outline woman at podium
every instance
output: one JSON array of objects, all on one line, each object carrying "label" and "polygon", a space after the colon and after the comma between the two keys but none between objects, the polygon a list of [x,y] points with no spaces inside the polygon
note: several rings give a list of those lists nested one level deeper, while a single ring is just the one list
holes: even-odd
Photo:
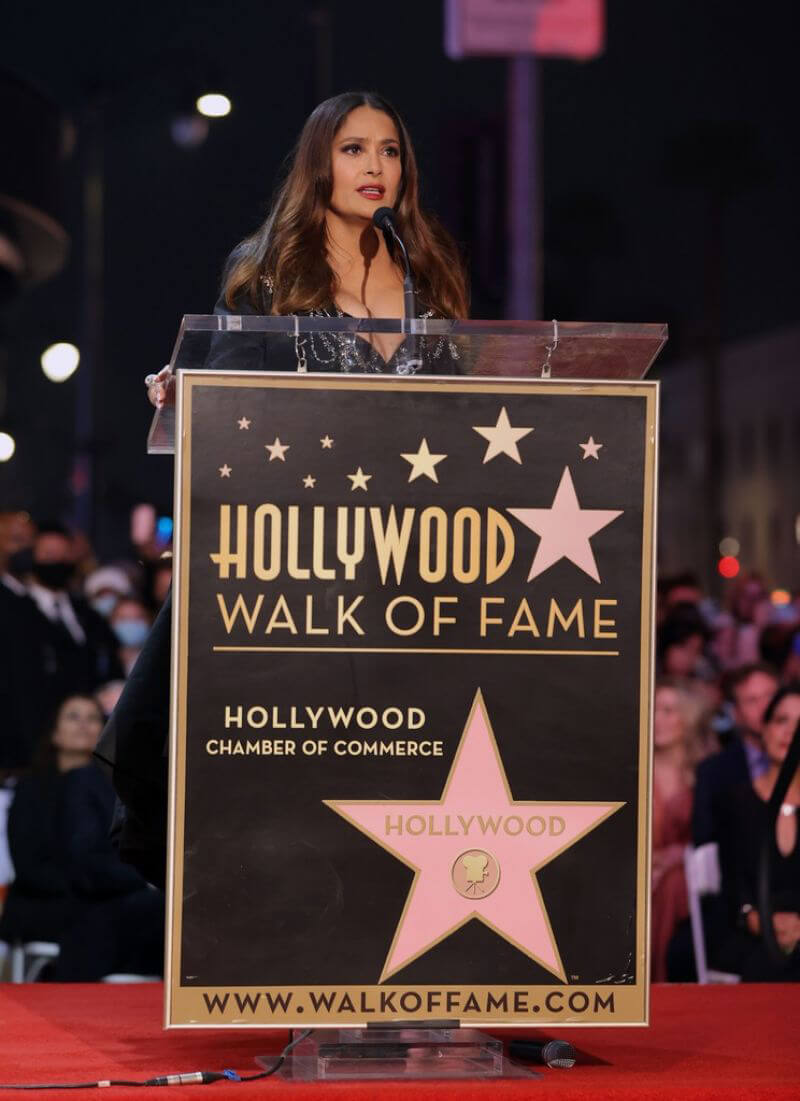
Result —
[{"label": "woman at podium", "polygon": [[[403,250],[391,233],[378,230],[372,220],[377,211],[387,208],[392,228],[404,246],[413,279],[417,318],[465,318],[468,312],[467,279],[458,249],[447,231],[420,209],[417,165],[408,130],[392,105],[374,93],[345,93],[324,101],[310,115],[300,135],[291,167],[264,225],[235,248],[227,263],[216,313],[299,315],[319,317],[404,318],[410,309]],[[117,831],[121,854],[154,883],[164,884],[167,805],[167,745],[169,721],[170,601],[168,597],[98,746],[98,756],[113,767],[114,784],[124,806]],[[460,373],[458,347],[446,337],[405,337],[401,334],[355,334],[317,333],[305,338],[290,338],[282,347],[258,334],[212,345],[207,368],[446,374]],[[171,381],[167,368],[146,380],[151,402],[159,408],[166,402]]]},{"label": "woman at podium", "polygon": [[[294,315],[318,317],[404,318],[404,268],[402,252],[388,232],[380,232],[373,223],[375,212],[389,210],[395,231],[405,247],[414,284],[417,318],[465,318],[468,313],[467,280],[459,252],[449,233],[420,207],[418,170],[409,132],[394,108],[377,94],[348,92],[322,102],[308,118],[298,142],[290,169],[264,224],[234,249],[227,262],[215,313]],[[212,344],[208,368],[445,374],[460,373],[458,348],[447,337],[406,338],[398,334],[368,334],[323,333],[290,339],[289,343],[256,335]],[[170,373],[166,367],[157,377],[149,376],[151,401],[158,405],[164,402]]]}]

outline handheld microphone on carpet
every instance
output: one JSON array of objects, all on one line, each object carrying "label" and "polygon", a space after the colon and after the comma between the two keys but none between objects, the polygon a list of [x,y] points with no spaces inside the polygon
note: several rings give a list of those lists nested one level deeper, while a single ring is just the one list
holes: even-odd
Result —
[{"label": "handheld microphone on carpet", "polygon": [[576,1063],[576,1051],[570,1043],[560,1040],[546,1040],[542,1041],[522,1040],[510,1040],[509,1045],[509,1056],[523,1061],[540,1064],[549,1067],[570,1068]]},{"label": "handheld microphone on carpet", "polygon": [[372,220],[374,225],[392,238],[402,255],[405,272],[403,287],[404,287],[404,314],[406,320],[416,318],[416,304],[412,273],[406,248],[398,233],[394,223],[394,212],[391,207],[383,206],[374,212]]}]

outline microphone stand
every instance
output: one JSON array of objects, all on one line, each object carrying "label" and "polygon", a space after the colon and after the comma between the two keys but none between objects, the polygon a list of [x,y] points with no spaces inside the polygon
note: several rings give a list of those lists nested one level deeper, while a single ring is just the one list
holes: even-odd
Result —
[{"label": "microphone stand", "polygon": [[[416,297],[411,266],[406,248],[394,225],[391,208],[386,207],[376,212],[373,221],[385,234],[388,246],[390,240],[399,249],[403,262],[404,269],[403,290],[403,331],[407,332],[407,322],[416,319],[417,313]],[[422,365],[422,360],[418,354],[417,338],[415,335],[411,357],[402,360],[402,369],[398,369],[398,374],[414,374]]]},{"label": "microphone stand", "polygon": [[403,283],[404,299],[404,320],[415,319],[417,311],[415,291],[410,263],[406,247],[398,234],[392,220],[388,218],[383,223],[384,230],[388,232],[391,238],[400,251],[403,261],[405,271]]}]

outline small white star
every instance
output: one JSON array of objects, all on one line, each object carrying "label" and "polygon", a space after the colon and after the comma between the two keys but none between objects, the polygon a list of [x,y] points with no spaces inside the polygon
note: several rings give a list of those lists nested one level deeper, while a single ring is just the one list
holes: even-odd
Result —
[{"label": "small white star", "polygon": [[327,435],[323,437],[319,440],[323,449],[330,449],[333,447],[334,441],[331,437]]},{"label": "small white star", "polygon": [[309,474],[303,480],[303,484],[305,488],[314,488],[316,481],[314,477]]},{"label": "small white star", "polygon": [[225,478],[230,478],[233,469],[226,464],[225,464],[219,468],[220,477]]},{"label": "small white star", "polygon": [[401,453],[401,457],[411,464],[412,468],[409,475],[409,483],[424,474],[438,484],[438,477],[435,468],[437,464],[447,458],[447,454],[432,454],[429,449],[426,438],[423,438],[417,453]]},{"label": "small white star", "polygon": [[594,441],[592,436],[590,436],[588,442],[577,445],[584,450],[583,459],[591,458],[599,461],[599,449],[605,445]]},{"label": "small white star", "polygon": [[289,449],[290,445],[282,444],[278,436],[277,436],[273,444],[264,445],[266,449],[269,453],[269,461],[271,462],[276,459],[285,462],[285,452]]},{"label": "small white star", "polygon": [[489,442],[483,460],[484,464],[499,455],[504,454],[521,464],[521,459],[516,442],[534,430],[532,427],[522,428],[515,428],[511,426],[506,409],[502,407],[495,426],[473,426],[473,430],[479,433]]},{"label": "small white star", "polygon": [[373,476],[364,473],[361,467],[359,466],[356,473],[348,475],[347,476],[352,482],[351,490],[361,489],[367,491],[368,488],[366,483]]},{"label": "small white star", "polygon": [[244,416],[238,420],[238,426],[240,430],[249,430],[252,421]]}]

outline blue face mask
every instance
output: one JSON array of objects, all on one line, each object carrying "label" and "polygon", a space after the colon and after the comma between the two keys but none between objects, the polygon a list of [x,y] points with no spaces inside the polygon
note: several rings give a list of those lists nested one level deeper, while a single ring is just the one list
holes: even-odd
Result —
[{"label": "blue face mask", "polygon": [[138,648],[143,645],[148,635],[150,627],[145,620],[120,620],[112,626],[120,643],[123,647]]},{"label": "blue face mask", "polygon": [[109,618],[118,601],[117,595],[113,593],[109,593],[98,597],[91,601],[92,608],[105,618]]}]

